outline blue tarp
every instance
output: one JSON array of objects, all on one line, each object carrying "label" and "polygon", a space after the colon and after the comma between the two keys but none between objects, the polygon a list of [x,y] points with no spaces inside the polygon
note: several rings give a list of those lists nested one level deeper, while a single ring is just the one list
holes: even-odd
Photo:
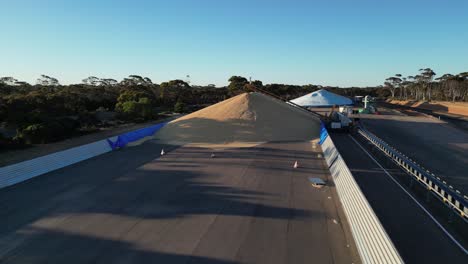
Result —
[{"label": "blue tarp", "polygon": [[167,122],[161,123],[152,126],[129,132],[126,133],[118,136],[117,141],[113,142],[109,139],[107,139],[108,142],[113,151],[114,150],[118,148],[120,148],[125,147],[128,143],[140,140],[141,139],[148,136],[151,136],[165,125],[168,123]]},{"label": "blue tarp", "polygon": [[328,135],[328,133],[326,129],[325,125],[323,121],[321,121],[320,139],[319,144],[322,145],[322,144],[326,139]]}]

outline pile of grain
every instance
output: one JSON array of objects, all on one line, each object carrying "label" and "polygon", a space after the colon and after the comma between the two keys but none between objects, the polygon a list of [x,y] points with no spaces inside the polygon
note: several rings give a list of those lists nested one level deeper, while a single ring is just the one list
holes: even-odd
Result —
[{"label": "pile of grain", "polygon": [[245,93],[172,121],[154,135],[156,139],[173,144],[217,144],[250,143],[257,142],[310,140],[318,138],[320,127],[320,121],[310,114],[269,96],[258,93]]}]

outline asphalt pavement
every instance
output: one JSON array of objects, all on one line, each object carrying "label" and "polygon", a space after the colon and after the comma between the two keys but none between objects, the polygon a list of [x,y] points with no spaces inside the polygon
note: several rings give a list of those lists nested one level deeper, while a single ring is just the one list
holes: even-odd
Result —
[{"label": "asphalt pavement", "polygon": [[332,138],[339,151],[349,168],[362,191],[405,262],[408,263],[454,263],[468,263],[468,256],[464,254],[413,200],[373,161],[351,138],[349,134],[333,134]]},{"label": "asphalt pavement", "polygon": [[464,130],[458,128],[437,119],[424,116],[406,116],[393,114],[380,116],[374,115],[361,115],[361,123],[370,131],[436,175],[444,180],[465,195],[468,195],[468,133]]},{"label": "asphalt pavement", "polygon": [[[151,141],[140,146],[122,149],[47,174],[5,189],[0,190],[0,263],[291,263],[359,263],[357,253],[333,185],[318,190],[309,184],[308,177],[330,178],[323,159],[317,156],[319,151],[306,142],[270,143],[251,148],[216,151],[204,148],[168,146]],[[300,168],[294,169],[293,164],[297,160]],[[167,154],[161,157],[160,152],[163,147]]]}]

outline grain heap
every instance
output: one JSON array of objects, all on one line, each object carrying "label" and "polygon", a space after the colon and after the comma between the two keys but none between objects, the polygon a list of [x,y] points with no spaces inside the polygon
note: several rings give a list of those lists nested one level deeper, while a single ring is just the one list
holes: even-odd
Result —
[{"label": "grain heap", "polygon": [[156,139],[173,144],[185,144],[232,145],[236,146],[254,143],[273,141],[287,141],[310,140],[318,138],[320,127],[320,121],[309,113],[266,95],[259,93],[244,93],[172,121],[154,135]]}]

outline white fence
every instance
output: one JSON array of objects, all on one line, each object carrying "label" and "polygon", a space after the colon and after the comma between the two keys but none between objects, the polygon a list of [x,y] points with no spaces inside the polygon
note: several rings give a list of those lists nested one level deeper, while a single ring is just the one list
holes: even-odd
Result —
[{"label": "white fence", "polygon": [[[110,146],[106,139],[100,141],[76,147],[44,156],[11,165],[0,168],[0,188],[7,187],[43,174],[51,171],[56,170],[75,163],[112,151]],[[111,140],[114,140],[118,137],[115,137]]]},{"label": "white fence", "polygon": [[330,137],[328,136],[326,131],[324,131],[326,139],[322,143],[322,147],[325,159],[328,165],[336,187],[338,195],[346,215],[360,256],[363,263],[403,263],[403,261],[369,204],[352,175],[349,169],[339,153]]}]

